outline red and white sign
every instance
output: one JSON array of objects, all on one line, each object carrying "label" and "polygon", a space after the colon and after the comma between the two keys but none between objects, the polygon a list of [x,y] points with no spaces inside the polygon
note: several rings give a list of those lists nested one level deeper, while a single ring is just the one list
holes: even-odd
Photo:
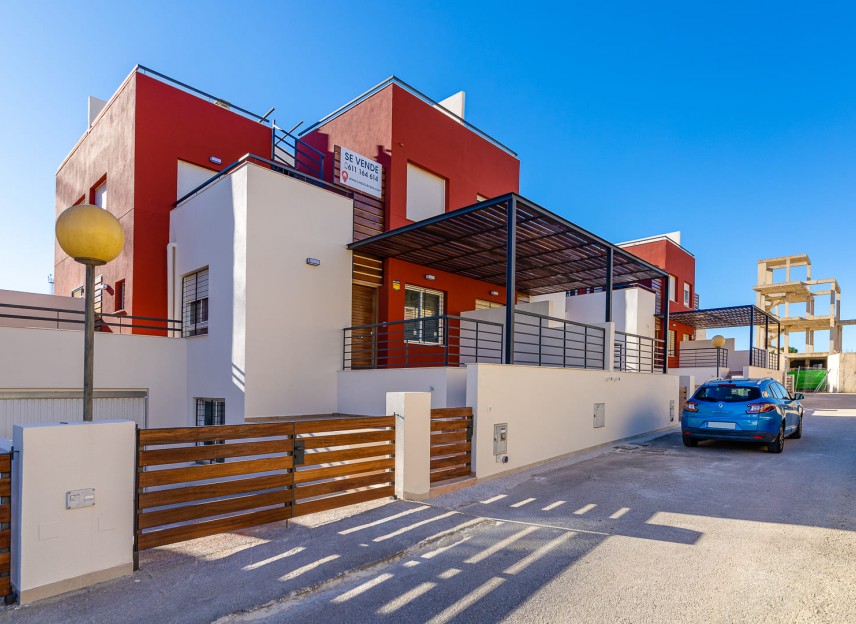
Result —
[{"label": "red and white sign", "polygon": [[344,147],[340,147],[340,172],[338,181],[341,185],[346,186],[378,198],[382,198],[382,165]]}]

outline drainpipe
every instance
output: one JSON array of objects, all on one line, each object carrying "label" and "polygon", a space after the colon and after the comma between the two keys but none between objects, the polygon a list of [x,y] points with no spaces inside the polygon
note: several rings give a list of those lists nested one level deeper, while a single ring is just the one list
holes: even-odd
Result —
[{"label": "drainpipe", "polygon": [[[177,245],[175,242],[169,242],[166,250],[167,254],[167,316],[170,320],[176,318],[174,309],[175,305],[175,257]],[[168,334],[174,338],[175,331],[169,331]]]}]

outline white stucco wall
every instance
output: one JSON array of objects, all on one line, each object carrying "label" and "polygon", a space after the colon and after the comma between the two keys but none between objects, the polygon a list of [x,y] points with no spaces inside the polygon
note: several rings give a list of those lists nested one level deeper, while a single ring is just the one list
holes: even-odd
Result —
[{"label": "white stucco wall", "polygon": [[62,322],[62,319],[82,321],[85,316],[73,312],[61,313],[7,307],[3,304],[28,306],[84,312],[85,299],[61,296],[0,289],[0,314],[37,317],[45,320],[25,319],[16,319],[0,317],[0,327],[39,327],[59,329],[78,329],[82,327],[81,323]]},{"label": "white stucco wall", "polygon": [[[187,343],[183,339],[139,335],[95,333],[94,386],[96,390],[148,390],[149,428],[188,425],[185,407],[187,388]],[[0,327],[0,390],[42,389],[81,389],[83,374],[83,335],[82,331]]]},{"label": "white stucco wall", "polygon": [[[171,239],[176,245],[174,301],[181,302],[182,276],[207,266],[209,271],[209,334],[188,338],[188,413],[195,397],[222,398],[226,400],[226,422],[237,423],[248,417],[328,413],[336,410],[337,373],[341,367],[342,329],[350,324],[351,253],[345,248],[352,239],[352,201],[337,194],[248,163],[173,210],[171,221]],[[308,266],[306,258],[320,259],[321,266]]]},{"label": "white stucco wall", "polygon": [[[655,331],[654,313],[655,309],[655,294],[647,290],[638,288],[627,288],[613,291],[613,319],[616,331],[634,334],[649,337],[654,337]],[[565,297],[565,319],[591,324],[596,323],[603,323],[605,318],[605,292]]]},{"label": "white stucco wall", "polygon": [[[467,366],[467,405],[473,407],[475,419],[475,470],[477,477],[483,478],[617,440],[667,427],[677,422],[678,391],[679,377],[672,375],[594,371],[483,364]],[[493,454],[493,434],[494,424],[508,423],[508,463],[497,463]],[[605,403],[605,427],[593,428],[594,403]],[[670,421],[670,401],[675,401],[675,422]]]},{"label": "white stucco wall", "polygon": [[827,366],[829,373],[829,378],[828,382],[830,392],[856,393],[856,353],[850,352],[845,353],[835,354],[828,356]]},{"label": "white stucco wall", "polygon": [[342,371],[338,373],[338,402],[336,411],[341,413],[365,415],[387,415],[386,393],[391,392],[428,392],[431,396],[431,408],[458,407],[466,407],[467,368],[439,367],[426,368],[364,370]]},{"label": "white stucco wall", "polygon": [[[133,556],[135,471],[135,423],[128,421],[15,426],[14,447],[19,454],[13,463],[13,554],[12,579],[24,603],[73,590],[133,572]],[[66,492],[84,488],[94,488],[94,505],[77,509],[66,509]]]}]

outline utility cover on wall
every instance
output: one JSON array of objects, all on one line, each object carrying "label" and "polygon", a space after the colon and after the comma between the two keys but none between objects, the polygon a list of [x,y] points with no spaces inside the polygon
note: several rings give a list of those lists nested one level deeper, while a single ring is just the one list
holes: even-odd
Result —
[{"label": "utility cover on wall", "polygon": [[605,403],[595,403],[594,406],[593,420],[593,424],[594,428],[600,428],[605,427]]}]

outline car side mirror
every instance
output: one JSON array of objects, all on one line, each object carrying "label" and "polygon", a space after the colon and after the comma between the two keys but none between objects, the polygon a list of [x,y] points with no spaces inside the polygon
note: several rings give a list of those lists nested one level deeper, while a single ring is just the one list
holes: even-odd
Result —
[{"label": "car side mirror", "polygon": [[803,393],[795,393],[793,396],[794,400],[802,400],[805,398]]}]

